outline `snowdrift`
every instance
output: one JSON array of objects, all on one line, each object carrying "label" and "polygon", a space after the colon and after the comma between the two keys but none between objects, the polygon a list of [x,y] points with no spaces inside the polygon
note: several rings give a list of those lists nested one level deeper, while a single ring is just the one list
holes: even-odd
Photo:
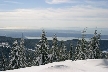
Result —
[{"label": "snowdrift", "polygon": [[20,69],[12,70],[4,71],[7,72],[108,72],[108,59],[90,59],[86,60],[79,60],[75,61],[67,60],[63,62],[58,62],[50,63],[45,65],[37,66],[29,67]]}]

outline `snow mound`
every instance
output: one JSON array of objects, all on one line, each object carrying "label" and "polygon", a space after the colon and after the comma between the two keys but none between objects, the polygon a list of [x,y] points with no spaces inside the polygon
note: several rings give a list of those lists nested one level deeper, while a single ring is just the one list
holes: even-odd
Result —
[{"label": "snow mound", "polygon": [[5,71],[8,72],[108,72],[108,59],[89,59],[87,60],[79,60],[75,61],[67,60],[63,62],[64,61],[60,62],[56,62],[47,64],[46,65],[36,66],[26,68],[13,70]]}]

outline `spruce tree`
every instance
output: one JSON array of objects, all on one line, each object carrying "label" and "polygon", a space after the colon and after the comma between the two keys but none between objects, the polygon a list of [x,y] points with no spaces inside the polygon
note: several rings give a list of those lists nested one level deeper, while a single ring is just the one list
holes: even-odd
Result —
[{"label": "spruce tree", "polygon": [[64,60],[68,59],[67,56],[67,49],[65,45],[63,39],[60,44],[60,46],[59,53],[60,51],[59,55],[59,59],[60,61],[64,61]]},{"label": "spruce tree", "polygon": [[9,58],[10,58],[10,65],[9,63],[10,69],[16,69],[20,68],[19,59],[20,55],[19,57],[19,52],[18,52],[20,47],[19,47],[18,43],[17,39],[16,42],[15,40],[12,46]]},{"label": "spruce tree", "polygon": [[20,43],[19,54],[19,63],[21,68],[26,67],[27,63],[26,65],[26,54],[25,56],[26,50],[25,49],[24,42],[23,33],[22,36]]},{"label": "spruce tree", "polygon": [[82,37],[81,40],[78,40],[77,46],[75,50],[75,56],[76,54],[75,60],[79,59],[77,60],[83,60],[88,58],[87,53],[88,53],[87,49],[88,50],[87,44],[88,44],[85,38],[85,34],[86,30],[84,29],[82,33]]},{"label": "spruce tree", "polygon": [[82,38],[80,44],[80,46],[81,50],[80,48],[81,52],[81,56],[82,54],[81,58],[83,59],[87,59],[88,58],[87,54],[88,54],[87,50],[88,52],[88,46],[87,48],[88,44],[85,38],[86,35],[85,34],[86,30],[84,29],[82,33]]},{"label": "spruce tree", "polygon": [[78,60],[79,56],[79,51],[80,53],[79,49],[80,51],[80,41],[78,39],[77,45],[75,49],[75,61]]},{"label": "spruce tree", "polygon": [[70,60],[74,60],[75,59],[74,48],[71,42],[70,46],[69,57]]},{"label": "spruce tree", "polygon": [[7,70],[7,63],[6,65],[7,59],[3,52],[1,52],[2,57],[0,58],[2,58],[1,65],[1,69],[0,70],[4,71]]},{"label": "spruce tree", "polygon": [[26,59],[27,67],[31,67],[33,64],[32,65],[33,57],[32,59],[33,54],[32,56],[32,51],[28,49],[26,51],[27,56],[26,54]]},{"label": "spruce tree", "polygon": [[99,47],[100,43],[99,42],[100,38],[100,34],[97,34],[97,30],[96,29],[94,35],[91,39],[90,43],[89,47],[90,45],[89,49],[90,53],[89,51],[90,55],[89,57],[93,59],[100,59],[102,55],[102,53]]},{"label": "spruce tree", "polygon": [[42,32],[41,39],[37,45],[36,49],[38,53],[38,55],[43,56],[41,57],[42,61],[42,64],[44,64],[48,63],[48,53],[49,47],[48,43],[45,32],[43,29]]},{"label": "spruce tree", "polygon": [[3,71],[10,69],[9,68],[9,62],[8,55],[9,55],[7,51],[11,50],[10,49],[10,45],[6,42],[2,44],[1,42],[0,49],[0,70]]},{"label": "spruce tree", "polygon": [[53,36],[52,47],[51,51],[52,49],[51,53],[52,51],[53,56],[53,60],[54,62],[58,61],[58,42],[56,34]]},{"label": "spruce tree", "polygon": [[83,60],[84,55],[81,45],[81,40],[78,40],[77,45],[75,49],[75,60]]},{"label": "spruce tree", "polygon": [[92,41],[90,41],[88,47],[89,48],[88,51],[88,58],[91,59],[95,59],[94,54],[94,50],[92,45]]}]

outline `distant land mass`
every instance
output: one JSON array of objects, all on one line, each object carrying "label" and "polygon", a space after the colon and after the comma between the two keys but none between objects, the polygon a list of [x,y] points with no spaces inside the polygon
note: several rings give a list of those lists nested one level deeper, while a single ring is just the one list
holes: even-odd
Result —
[{"label": "distant land mass", "polygon": [[[25,48],[29,49],[33,49],[34,50],[36,46],[36,45],[39,41],[41,39],[25,39],[24,42],[25,40],[24,46],[25,44]],[[0,36],[0,43],[4,42],[8,42],[11,47],[12,45],[12,44],[15,40],[19,40],[17,41],[20,42],[21,38],[14,38],[10,37]],[[100,46],[98,47],[100,47],[102,51],[104,51],[108,50],[108,40],[100,40],[99,43],[100,41]],[[76,46],[78,39],[74,39],[72,40],[68,40],[64,41],[67,48],[68,51],[70,48],[70,43],[72,43],[74,47]],[[50,49],[52,45],[52,40],[48,40],[49,44]],[[60,45],[60,41],[58,41],[58,45]]]},{"label": "distant land mass", "polygon": [[[40,37],[41,35],[42,30],[38,30],[32,29],[28,30],[30,29],[24,29],[26,30],[22,29],[0,29],[0,36],[3,36],[15,38],[20,38],[23,32],[25,38],[33,39],[34,38],[35,40],[35,37]],[[75,38],[76,39],[81,38],[82,35],[80,30],[45,30],[46,32],[46,36],[49,37],[53,37],[54,33],[55,35],[56,33],[57,37],[62,37],[63,40],[63,36],[65,39],[66,37],[68,41],[69,38],[69,41],[72,37],[72,39]],[[98,30],[99,33],[101,33],[101,39],[103,40],[107,40],[108,38],[108,33],[107,35],[108,30],[106,29],[102,30],[104,31],[99,31],[102,29]],[[91,32],[91,29],[87,31],[85,35],[86,35],[86,37],[84,37],[89,39],[93,36],[94,32],[94,28]]]}]

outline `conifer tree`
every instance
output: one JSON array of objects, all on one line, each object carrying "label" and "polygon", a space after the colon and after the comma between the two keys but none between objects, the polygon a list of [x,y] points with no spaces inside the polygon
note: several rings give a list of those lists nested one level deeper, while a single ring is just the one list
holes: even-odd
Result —
[{"label": "conifer tree", "polygon": [[82,33],[82,38],[80,44],[81,56],[82,59],[87,59],[89,57],[87,55],[88,53],[87,50],[88,52],[88,48],[87,45],[88,47],[87,43],[88,44],[85,38],[86,35],[85,34],[86,30],[84,29]]},{"label": "conifer tree", "polygon": [[81,46],[80,42],[81,44],[81,40],[79,40],[76,47],[75,52],[75,56],[76,54],[75,60],[82,60],[83,58],[83,52]]},{"label": "conifer tree", "polygon": [[21,68],[24,67],[26,67],[27,63],[26,65],[26,57],[25,52],[26,52],[24,44],[23,32],[22,34],[22,37],[20,42],[19,55],[19,63]]},{"label": "conifer tree", "polygon": [[68,59],[67,56],[66,52],[67,54],[67,49],[65,45],[63,39],[60,44],[60,47],[59,52],[60,50],[59,57],[60,61],[64,61],[64,60]]},{"label": "conifer tree", "polygon": [[69,57],[70,60],[74,60],[75,59],[74,48],[71,42],[70,46]]},{"label": "conifer tree", "polygon": [[25,48],[24,45],[23,33],[22,35],[22,39],[21,37],[20,45],[19,45],[17,40],[15,41],[14,42],[11,49],[9,59],[10,57],[10,65],[9,65],[11,69],[16,69],[26,67],[27,64],[26,63]]},{"label": "conifer tree", "polygon": [[87,31],[86,30],[85,28],[82,33],[82,37],[81,40],[78,40],[77,46],[75,50],[75,57],[76,55],[75,60],[79,59],[77,60],[83,60],[88,58],[87,54],[88,52],[88,48],[87,44],[88,44],[85,38],[85,34],[83,34]]},{"label": "conifer tree", "polygon": [[10,46],[6,41],[5,43],[1,44],[0,49],[0,70],[4,71],[9,69],[9,60],[7,54],[9,54],[4,52],[8,50],[9,52]]},{"label": "conifer tree", "polygon": [[56,34],[53,36],[52,47],[51,51],[52,49],[51,53],[52,51],[53,56],[53,61],[55,61],[53,62],[58,61],[58,56],[59,58],[58,54],[59,56],[58,52],[59,54],[58,49],[58,42]]},{"label": "conifer tree", "polygon": [[95,59],[94,54],[94,50],[92,46],[91,47],[92,41],[90,41],[88,47],[89,48],[88,51],[88,58],[91,59]]},{"label": "conifer tree", "polygon": [[36,51],[37,50],[38,51],[38,55],[43,56],[41,57],[42,61],[42,64],[44,64],[48,63],[48,53],[49,47],[48,43],[45,32],[43,29],[42,32],[41,39],[37,45]]},{"label": "conifer tree", "polygon": [[19,51],[18,53],[19,50],[18,49],[20,48],[18,44],[18,43],[17,39],[15,42],[14,40],[13,46],[12,46],[9,58],[10,58],[10,65],[9,63],[10,69],[16,69],[20,68],[19,61]]},{"label": "conifer tree", "polygon": [[26,59],[27,67],[31,67],[33,65],[32,63],[33,59],[32,58],[33,54],[32,56],[32,51],[28,49],[27,49],[26,53],[27,53]]},{"label": "conifer tree", "polygon": [[6,63],[7,59],[5,55],[4,56],[3,52],[1,52],[2,57],[1,68],[2,66],[1,70],[3,71],[7,70],[7,64]]},{"label": "conifer tree", "polygon": [[77,45],[75,49],[75,61],[78,60],[80,52],[79,49],[80,51],[80,41],[78,39]]},{"label": "conifer tree", "polygon": [[96,29],[93,37],[92,37],[90,42],[89,49],[90,53],[89,51],[90,55],[89,53],[89,58],[96,59],[100,59],[102,55],[102,53],[99,47],[100,43],[99,42],[100,38],[100,34],[97,34],[97,30]]}]

